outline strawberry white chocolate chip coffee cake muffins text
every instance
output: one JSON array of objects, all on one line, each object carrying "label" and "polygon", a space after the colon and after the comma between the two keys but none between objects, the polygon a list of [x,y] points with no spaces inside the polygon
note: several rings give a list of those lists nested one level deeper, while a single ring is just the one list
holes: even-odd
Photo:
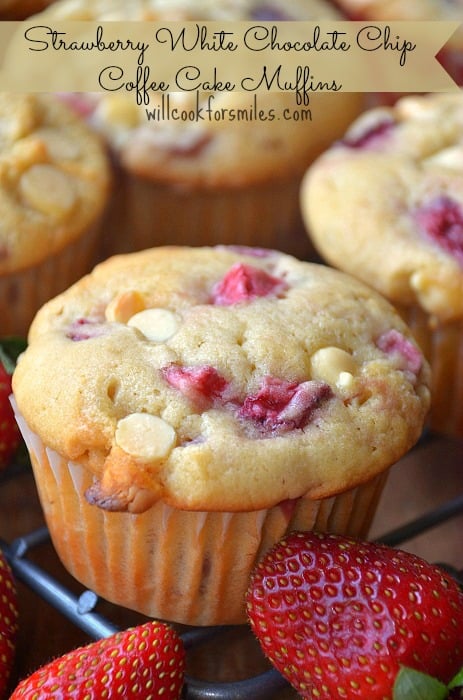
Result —
[{"label": "strawberry white chocolate chip coffee cake muffins text", "polygon": [[303,183],[301,199],[308,232],[321,255],[331,264],[362,279],[388,298],[398,308],[413,331],[433,370],[431,425],[436,429],[459,435],[463,435],[463,368],[461,359],[463,337],[463,94],[452,94],[403,98],[392,108],[379,108],[366,113],[351,126],[344,138],[317,160],[309,170]]},{"label": "strawberry white chocolate chip coffee cake muffins text", "polygon": [[75,576],[104,597],[150,615],[186,623],[209,624],[245,622],[244,595],[252,566],[268,547],[294,527],[366,534],[388,469],[418,440],[429,403],[429,369],[405,324],[387,302],[360,283],[336,271],[269,250],[238,248],[187,248],[165,247],[113,258],[41,309],[31,328],[28,347],[19,362],[12,382],[20,420],[29,447],[42,503],[59,556]]},{"label": "strawberry white chocolate chip coffee cake muffins text", "polygon": [[[113,90],[90,95],[63,95],[108,142],[119,176],[110,213],[106,254],[142,249],[160,244],[195,244],[235,243],[278,248],[305,258],[314,253],[303,230],[298,201],[298,188],[304,170],[320,152],[340,136],[351,120],[359,114],[364,103],[363,95],[344,92],[312,92],[309,107],[298,105],[295,92],[206,92],[201,88],[193,89],[197,82],[184,81],[185,92],[152,92],[150,106],[136,104],[135,94]],[[278,0],[200,1],[176,0],[168,3],[161,0],[134,0],[130,2],[92,2],[63,0],[35,19],[40,22],[55,19],[130,20],[190,22],[194,33],[195,21],[221,21],[225,30],[229,21],[245,20],[258,23],[291,20],[337,20],[341,17],[326,0],[294,0],[290,4]],[[181,114],[194,116],[190,118],[178,118]]]},{"label": "strawberry white chocolate chip coffee cake muffins text", "polygon": [[96,260],[100,219],[107,201],[109,184],[109,166],[105,150],[97,136],[69,109],[53,96],[39,94],[29,95],[0,93],[0,326],[2,335],[25,335],[35,313],[43,303],[63,290],[92,268]]}]

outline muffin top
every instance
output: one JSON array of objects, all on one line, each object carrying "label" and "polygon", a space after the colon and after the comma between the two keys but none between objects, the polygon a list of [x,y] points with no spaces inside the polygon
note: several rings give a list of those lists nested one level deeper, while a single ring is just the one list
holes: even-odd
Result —
[{"label": "muffin top", "polygon": [[320,157],[307,172],[302,186],[301,201],[308,232],[322,256],[336,267],[360,277],[394,302],[420,306],[440,322],[463,317],[463,93],[401,98],[394,107],[371,110],[354,122],[344,138]]},{"label": "muffin top", "polygon": [[[193,82],[180,78],[185,91],[149,92],[150,105],[138,105],[134,92],[112,91],[62,96],[108,140],[124,167],[133,173],[151,180],[189,186],[232,187],[301,175],[310,162],[343,133],[348,124],[359,114],[363,104],[363,95],[344,92],[310,92],[310,106],[298,105],[295,91],[280,92],[226,91],[207,92],[202,82],[215,83],[212,68],[207,76],[204,71]],[[52,19],[184,21],[227,21],[340,20],[340,16],[326,0],[298,0],[288,3],[283,0],[225,0],[221,2],[177,0],[137,0],[132,2],[100,0],[61,0],[35,18],[45,21]],[[280,82],[296,79],[293,71],[286,71]],[[263,68],[250,73],[257,83]],[[224,79],[219,70],[216,80]]]},{"label": "muffin top", "polygon": [[154,21],[158,20],[185,21],[200,19],[205,20],[232,20],[241,19],[279,21],[309,19],[319,13],[328,18],[338,16],[325,0],[292,0],[290,7],[282,0],[133,0],[129,3],[125,0],[59,0],[42,16],[51,16],[55,19],[118,21],[127,20],[143,20]]},{"label": "muffin top", "polygon": [[98,138],[73,112],[54,97],[42,94],[18,94],[0,93],[0,274],[21,270],[37,263],[56,252],[76,238],[96,220],[106,203],[109,178],[109,171],[106,153]]},{"label": "muffin top", "polygon": [[418,439],[429,402],[429,368],[400,317],[385,300],[357,281],[325,266],[304,262],[272,250],[225,247],[207,248],[164,247],[111,258],[65,292],[42,307],[31,326],[28,348],[21,357],[13,378],[15,399],[29,426],[48,445],[69,460],[77,460],[94,473],[95,481],[86,498],[92,503],[111,510],[143,511],[158,499],[186,510],[244,511],[270,507],[286,499],[326,497],[362,483],[395,462]]}]

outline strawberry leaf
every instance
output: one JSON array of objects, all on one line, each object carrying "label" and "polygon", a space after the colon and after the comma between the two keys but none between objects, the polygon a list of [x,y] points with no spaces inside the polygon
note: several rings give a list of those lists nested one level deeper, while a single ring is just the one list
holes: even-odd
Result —
[{"label": "strawberry leaf", "polygon": [[7,337],[0,340],[0,363],[4,366],[7,373],[11,375],[13,373],[18,356],[26,349],[26,340],[18,337]]},{"label": "strawberry leaf", "polygon": [[393,691],[393,700],[445,700],[448,695],[448,690],[446,686],[436,679],[428,675],[410,668],[402,666],[395,680]]},{"label": "strawberry leaf", "polygon": [[448,686],[451,689],[457,687],[463,686],[463,668],[453,677]]}]

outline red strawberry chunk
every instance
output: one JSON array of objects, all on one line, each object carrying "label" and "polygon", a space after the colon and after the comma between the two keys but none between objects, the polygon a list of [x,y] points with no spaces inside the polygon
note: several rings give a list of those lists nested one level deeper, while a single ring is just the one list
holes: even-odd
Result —
[{"label": "red strawberry chunk", "polygon": [[398,358],[402,369],[408,370],[416,376],[420,372],[423,362],[423,357],[420,351],[411,341],[404,337],[402,333],[394,329],[391,329],[379,337],[377,341],[377,347],[386,354],[394,356]]},{"label": "red strawberry chunk", "polygon": [[222,397],[229,383],[219,373],[216,369],[207,365],[185,367],[173,364],[161,370],[162,374],[168,383],[173,387],[177,389],[188,398],[194,401],[205,399],[210,402]]},{"label": "red strawberry chunk", "polygon": [[261,297],[280,294],[287,288],[287,284],[283,280],[271,275],[264,270],[253,266],[242,263],[238,263],[232,266],[232,267],[221,281],[214,287],[213,294],[213,304],[226,306],[248,301]]},{"label": "red strawberry chunk", "polygon": [[92,115],[95,110],[98,102],[87,94],[71,92],[69,93],[57,93],[57,97],[75,112],[80,117],[86,118]]},{"label": "red strawberry chunk", "polygon": [[396,124],[392,119],[384,119],[368,129],[356,136],[353,135],[347,136],[342,140],[341,144],[353,149],[360,149],[377,146],[384,142],[394,128]]},{"label": "red strawberry chunk", "polygon": [[97,337],[105,334],[108,330],[106,324],[86,318],[79,318],[71,325],[67,333],[67,337],[74,341],[81,341]]},{"label": "red strawberry chunk", "polygon": [[276,431],[281,432],[302,428],[309,422],[316,408],[318,408],[322,401],[332,396],[331,388],[326,383],[315,381],[308,381],[299,384],[272,377],[265,377],[258,392],[254,395],[247,396],[239,412],[239,417],[252,421],[268,432]]},{"label": "red strawberry chunk", "polygon": [[12,392],[11,377],[0,360],[0,469],[8,466],[20,443],[20,434],[9,398]]},{"label": "red strawberry chunk", "polygon": [[392,697],[392,690],[397,673],[402,665],[434,676],[444,683],[448,682],[463,664],[463,593],[457,582],[438,568],[412,554],[381,545],[353,540],[347,537],[311,532],[298,532],[290,534],[265,555],[254,571],[247,595],[247,609],[251,625],[266,655],[303,697],[321,700],[382,700]]},{"label": "red strawberry chunk", "polygon": [[184,679],[185,652],[181,639],[169,625],[156,621],[152,621],[116,634],[70,652],[39,669],[19,684],[9,700],[34,700],[38,698],[76,700],[97,700],[116,697],[130,700],[161,697],[165,700],[180,700]]},{"label": "red strawberry chunk", "polygon": [[454,256],[459,263],[463,265],[463,211],[459,203],[446,196],[441,196],[423,207],[416,212],[416,219],[421,230],[444,250]]}]

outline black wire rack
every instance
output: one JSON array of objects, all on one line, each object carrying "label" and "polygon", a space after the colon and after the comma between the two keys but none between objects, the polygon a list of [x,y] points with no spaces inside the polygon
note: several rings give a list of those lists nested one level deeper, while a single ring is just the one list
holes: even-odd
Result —
[{"label": "black wire rack", "polygon": [[[38,596],[52,606],[91,638],[95,640],[112,635],[120,629],[109,617],[98,612],[99,597],[93,592],[84,588],[79,594],[74,593],[43,568],[33,561],[31,555],[35,548],[49,541],[48,529],[44,526],[19,537],[10,543],[0,538],[0,545],[11,567],[16,578],[27,586]],[[274,669],[268,669],[254,676],[241,680],[225,682],[210,682],[186,675],[183,696],[187,700],[238,700],[251,698],[255,700],[270,700],[288,686],[282,676]],[[388,532],[375,540],[394,547],[400,546],[409,540],[458,516],[463,514],[463,492],[457,496]],[[187,628],[180,635],[184,643],[187,653],[224,632],[225,628]],[[463,585],[463,569],[459,570],[444,562],[437,562]],[[14,478],[15,472],[14,468],[9,471],[8,478]]]}]

